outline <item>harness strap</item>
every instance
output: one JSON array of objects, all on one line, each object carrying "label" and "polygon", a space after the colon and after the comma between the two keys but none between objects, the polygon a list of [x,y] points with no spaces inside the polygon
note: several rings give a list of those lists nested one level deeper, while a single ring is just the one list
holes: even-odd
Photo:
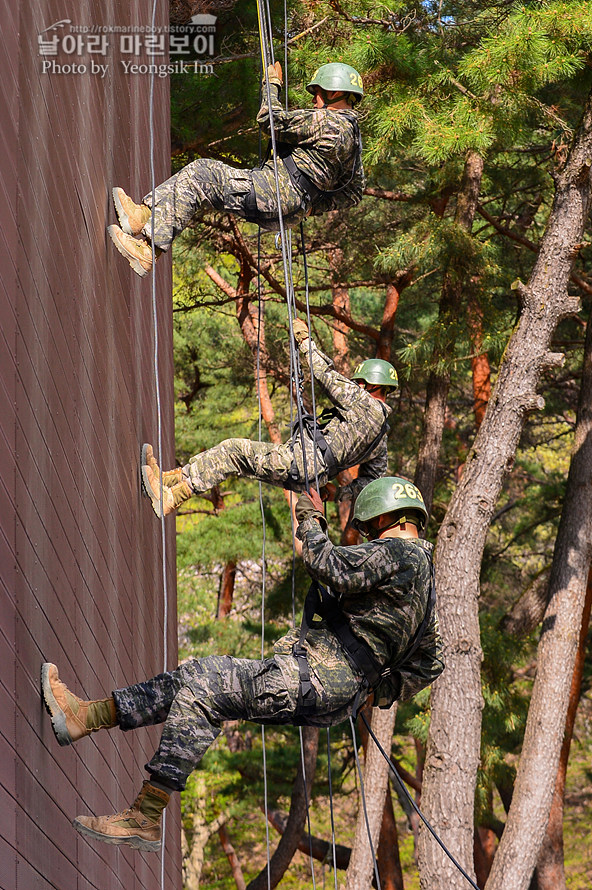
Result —
[{"label": "harness strap", "polygon": [[[346,468],[338,463],[329,443],[324,435],[321,425],[315,419],[313,415],[307,413],[302,415],[302,426],[307,432],[324,459],[327,469],[327,474],[329,479],[335,478],[341,470]],[[362,464],[375,449],[384,436],[388,433],[390,427],[385,417],[378,433],[357,461]],[[294,458],[287,475],[285,486],[288,490],[298,491],[302,484],[301,475],[298,470],[296,459]],[[294,423],[292,430],[292,438],[297,439],[300,434],[299,423]]]},{"label": "harness strap", "polygon": [[[297,661],[300,681],[297,704],[294,720],[295,725],[305,725],[316,710],[316,695],[312,684],[304,641],[313,623],[315,613],[323,617],[330,630],[337,636],[353,668],[363,676],[370,690],[377,686],[381,679],[395,672],[399,666],[410,659],[419,647],[435,608],[436,600],[435,575],[432,559],[430,561],[431,587],[425,614],[409,645],[396,661],[383,668],[377,661],[369,645],[364,641],[355,635],[335,596],[315,580],[311,584],[304,603],[303,616],[298,639],[293,646],[292,652]],[[354,703],[354,715],[357,711],[360,689]]]},{"label": "harness strap", "polygon": [[[312,581],[304,603],[303,616],[298,640],[294,643],[292,651],[298,665],[300,683],[295,718],[295,725],[305,724],[308,717],[316,711],[316,696],[311,680],[304,642],[309,631],[313,624],[314,615],[318,614],[324,618],[327,625],[339,640],[354,670],[364,676],[369,688],[375,686],[381,677],[382,669],[376,660],[369,645],[354,634],[334,595],[316,581]],[[359,694],[356,698],[356,711]]]},{"label": "harness strap", "polygon": [[[285,166],[295,187],[306,193],[311,199],[313,203],[320,198],[339,193],[351,183],[361,164],[361,158],[363,149],[361,135],[356,114],[346,112],[345,115],[353,126],[355,139],[357,143],[355,157],[350,176],[345,183],[335,189],[327,190],[322,190],[311,180],[309,176],[296,165],[291,155],[296,146],[288,143],[276,141],[276,153],[282,159]],[[265,161],[269,158],[270,149],[269,142]]]},{"label": "harness strap", "polygon": [[299,169],[290,155],[284,156],[280,155],[285,166],[288,171],[291,180],[295,187],[309,196],[313,203],[326,193],[319,189],[305,172]]}]

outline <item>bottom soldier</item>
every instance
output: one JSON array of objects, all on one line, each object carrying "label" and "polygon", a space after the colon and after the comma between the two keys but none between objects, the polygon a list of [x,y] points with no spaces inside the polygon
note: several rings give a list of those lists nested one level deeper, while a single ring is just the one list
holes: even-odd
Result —
[{"label": "bottom soldier", "polygon": [[[125,730],[164,722],[159,748],[146,767],[149,776],[131,807],[112,816],[78,816],[73,823],[78,832],[104,842],[156,851],[161,846],[161,818],[172,791],[184,789],[189,776],[219,734],[224,720],[247,719],[261,724],[332,725],[349,718],[373,690],[375,705],[388,708],[397,699],[407,699],[432,682],[444,668],[434,606],[431,545],[417,538],[428,517],[419,490],[405,479],[384,477],[371,482],[356,500],[354,525],[370,539],[367,543],[346,547],[333,546],[326,534],[321,500],[316,492],[301,495],[295,508],[304,561],[313,583],[305,604],[303,626],[276,643],[274,657],[259,661],[217,656],[189,660],[174,670],[117,691],[104,700],[84,701],[70,692],[59,678],[56,666],[48,663],[42,667],[42,692],[58,742],[66,746],[100,729],[118,726]],[[313,622],[313,614],[323,616]]]}]

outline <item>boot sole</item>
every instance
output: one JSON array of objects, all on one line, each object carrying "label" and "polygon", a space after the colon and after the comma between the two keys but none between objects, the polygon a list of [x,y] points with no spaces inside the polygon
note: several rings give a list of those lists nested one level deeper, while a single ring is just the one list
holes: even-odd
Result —
[{"label": "boot sole", "polygon": [[41,689],[44,702],[45,708],[51,719],[52,727],[56,738],[60,746],[66,746],[71,745],[73,741],[67,729],[66,720],[66,716],[54,697],[49,680],[49,668],[54,666],[52,663],[43,663],[41,671]]},{"label": "boot sole", "polygon": [[161,841],[149,841],[137,836],[116,837],[109,835],[102,834],[91,829],[74,819],[72,825],[81,834],[111,845],[128,845],[136,849],[151,852],[159,852],[161,849]]},{"label": "boot sole", "polygon": [[144,467],[148,466],[147,459],[147,452],[148,444],[144,443],[141,448],[140,466],[140,470],[141,492],[144,497],[150,498],[150,494],[148,492],[148,487],[144,478]]},{"label": "boot sole", "polygon": [[139,235],[142,229],[135,231],[133,230],[129,221],[129,217],[126,213],[124,209],[118,194],[118,188],[112,188],[112,195],[117,216],[122,230],[127,234],[133,236]]},{"label": "boot sole", "polygon": [[141,277],[146,277],[149,273],[150,269],[145,269],[137,258],[131,255],[120,243],[116,236],[115,230],[117,226],[109,226],[107,230],[118,252],[127,259],[133,270]]}]

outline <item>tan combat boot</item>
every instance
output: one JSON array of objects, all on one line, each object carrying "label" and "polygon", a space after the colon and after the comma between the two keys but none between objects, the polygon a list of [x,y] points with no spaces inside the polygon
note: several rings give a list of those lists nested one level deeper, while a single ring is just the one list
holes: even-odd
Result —
[{"label": "tan combat boot", "polygon": [[[142,446],[141,457],[141,467],[148,466],[151,470],[158,485],[162,476],[162,486],[169,488],[184,480],[183,469],[179,467],[166,471],[161,471],[153,453],[153,448],[150,444],[146,443]],[[143,489],[143,496],[150,497],[144,488]]]},{"label": "tan combat boot", "polygon": [[130,236],[139,235],[145,225],[149,220],[151,216],[151,209],[145,204],[137,204],[125,193],[123,189],[117,187],[112,190],[113,199],[116,211],[122,231]]},{"label": "tan combat boot", "polygon": [[194,495],[192,488],[184,479],[168,487],[162,486],[163,503],[160,499],[161,491],[159,478],[149,464],[142,465],[142,483],[144,492],[151,500],[153,510],[159,518],[166,516],[173,512],[183,503]]},{"label": "tan combat boot", "polygon": [[51,663],[43,663],[41,674],[42,692],[46,708],[51,718],[53,730],[58,742],[62,746],[68,745],[103,728],[111,729],[117,725],[115,703],[113,697],[101,700],[89,701],[81,699],[69,691],[66,686],[59,678],[57,667]]},{"label": "tan combat boot", "polygon": [[[153,260],[152,250],[150,245],[146,240],[133,237],[123,232],[119,226],[110,225],[107,230],[117,249],[128,261],[133,270],[141,277],[144,277],[152,270]],[[161,252],[157,247],[155,250],[155,259],[159,256]]]},{"label": "tan combat boot", "polygon": [[168,803],[170,795],[162,789],[154,787],[149,781],[144,781],[142,789],[131,807],[120,813],[109,816],[79,816],[73,820],[73,827],[82,834],[107,843],[117,845],[126,844],[138,849],[148,851],[159,851],[161,846],[161,830],[162,812]]}]

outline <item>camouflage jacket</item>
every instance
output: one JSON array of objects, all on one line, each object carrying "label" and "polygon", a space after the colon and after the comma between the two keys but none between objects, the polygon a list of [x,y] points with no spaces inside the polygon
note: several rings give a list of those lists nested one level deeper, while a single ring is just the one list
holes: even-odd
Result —
[{"label": "camouflage jacket", "polygon": [[[286,111],[279,100],[279,87],[272,84],[270,88],[276,140],[294,147],[292,157],[297,167],[306,174],[321,191],[329,192],[339,189],[333,194],[326,194],[314,200],[311,213],[317,215],[330,210],[353,206],[361,201],[365,182],[361,158],[356,162],[360,149],[355,110],[314,109]],[[263,133],[270,136],[270,118],[266,90],[263,90],[263,102],[256,118]],[[267,161],[265,166],[272,165],[274,161]]]},{"label": "camouflage jacket", "polygon": [[335,407],[327,423],[320,417],[320,427],[333,453],[340,470],[360,464],[356,487],[357,492],[372,480],[387,474],[387,431],[379,440],[368,455],[368,449],[376,440],[385,421],[391,413],[391,407],[376,399],[354,381],[345,377],[334,369],[333,362],[319,350],[311,339],[310,353],[307,341],[300,345],[300,353],[310,361],[312,356],[311,371]]},{"label": "camouflage jacket", "polygon": [[353,546],[334,546],[317,521],[310,517],[299,525],[297,535],[303,544],[302,556],[308,573],[340,597],[340,605],[354,633],[368,644],[383,669],[393,665],[394,673],[379,685],[375,693],[375,704],[389,704],[396,698],[406,700],[434,681],[444,668],[441,639],[438,630],[437,615],[433,615],[419,646],[410,658],[399,663],[424,617],[430,596],[432,545],[420,539],[385,538]]}]

